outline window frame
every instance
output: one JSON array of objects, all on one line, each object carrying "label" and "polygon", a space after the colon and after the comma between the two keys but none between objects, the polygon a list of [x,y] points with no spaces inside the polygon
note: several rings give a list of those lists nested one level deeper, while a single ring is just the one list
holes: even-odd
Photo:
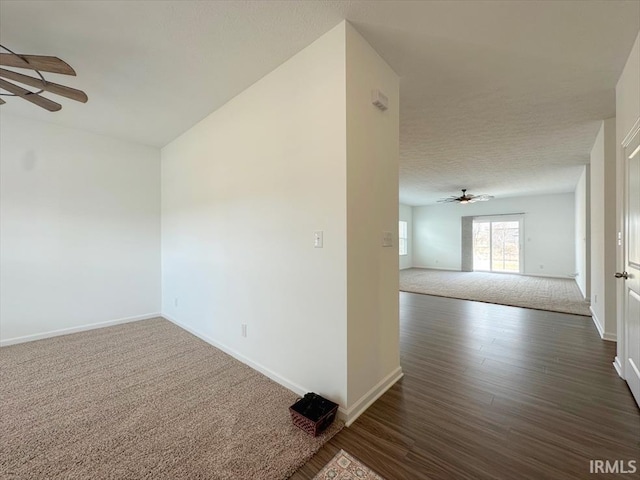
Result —
[{"label": "window frame", "polygon": [[[399,233],[398,238],[399,256],[408,256],[408,222],[403,220],[399,220]],[[403,231],[402,224],[404,224],[404,232]],[[404,251],[403,247],[404,245]],[[404,233],[404,237],[403,234]]]},{"label": "window frame", "polygon": [[518,222],[519,226],[519,253],[519,271],[509,271],[493,270],[492,252],[490,255],[489,263],[490,269],[488,270],[476,268],[475,259],[474,244],[472,244],[473,271],[491,273],[525,274],[524,256],[525,238],[524,231],[525,227],[524,222],[524,214],[517,213],[515,214],[502,214],[475,216],[473,218],[472,225],[476,223],[490,223],[490,243],[489,248],[491,253],[493,248],[492,241],[492,223],[497,222]]}]

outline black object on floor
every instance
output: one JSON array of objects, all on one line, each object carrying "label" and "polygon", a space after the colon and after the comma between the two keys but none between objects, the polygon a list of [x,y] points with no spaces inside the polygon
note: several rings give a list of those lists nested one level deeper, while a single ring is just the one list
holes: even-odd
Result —
[{"label": "black object on floor", "polygon": [[308,393],[289,408],[294,425],[295,425],[311,435],[316,436],[326,429],[335,419],[338,408],[337,404],[315,393]]}]

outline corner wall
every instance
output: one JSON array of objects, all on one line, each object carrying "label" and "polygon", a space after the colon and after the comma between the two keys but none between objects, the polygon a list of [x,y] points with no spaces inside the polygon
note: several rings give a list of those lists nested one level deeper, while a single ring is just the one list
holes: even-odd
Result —
[{"label": "corner wall", "polygon": [[160,149],[140,145],[53,124],[31,120],[2,113],[0,123],[0,338],[3,345],[74,332],[158,315],[160,309]]},{"label": "corner wall", "polygon": [[601,336],[608,340],[615,340],[617,331],[616,318],[616,280],[614,276],[616,269],[616,219],[615,215],[616,195],[616,154],[615,119],[610,119],[603,122],[591,152],[590,166],[591,170],[591,283],[591,308],[594,320]]},{"label": "corner wall", "polygon": [[[162,149],[162,311],[166,317],[239,358],[297,392],[314,391],[346,406],[347,396],[347,273],[345,28],[340,24]],[[314,248],[314,231],[324,231],[324,248]],[[247,325],[247,337],[242,337],[242,325]]]},{"label": "corner wall", "polygon": [[[314,391],[339,403],[348,424],[400,377],[398,334],[398,78],[349,24],[343,22],[162,149],[162,309],[164,316],[298,393]],[[371,104],[371,89],[380,88],[389,98],[390,109],[382,113]],[[392,232],[393,246],[382,246],[382,232]],[[315,231],[323,231],[323,248],[314,248]]]},{"label": "corner wall", "polygon": [[589,300],[591,279],[590,268],[591,245],[590,232],[590,166],[586,164],[576,186],[575,195],[575,246],[576,282],[584,298]]},{"label": "corner wall", "polygon": [[[399,282],[398,225],[399,131],[399,78],[355,29],[347,22],[346,29],[347,145],[347,216],[348,368],[348,412],[358,414],[401,375],[399,360],[398,286]],[[380,89],[388,98],[388,109],[382,112],[372,104],[371,96],[374,89]],[[390,231],[394,240],[389,247],[383,246],[383,234]]]},{"label": "corner wall", "polygon": [[413,207],[414,245],[413,259],[415,267],[443,269],[460,271],[461,267],[461,216],[524,213],[524,233],[525,237],[524,256],[524,274],[534,275],[572,277],[575,272],[575,209],[573,193],[506,198],[464,205],[452,204]]}]

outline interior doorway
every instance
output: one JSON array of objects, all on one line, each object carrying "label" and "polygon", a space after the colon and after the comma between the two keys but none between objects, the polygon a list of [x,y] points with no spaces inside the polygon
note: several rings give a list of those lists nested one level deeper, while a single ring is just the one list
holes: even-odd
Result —
[{"label": "interior doorway", "polygon": [[618,356],[615,362],[622,365],[617,367],[619,372],[625,378],[636,401],[640,407],[640,117],[635,126],[623,142],[624,154],[622,160],[624,176],[624,185],[622,190],[623,224],[623,230],[619,235],[619,243],[622,247],[622,268],[614,275],[620,280],[619,287],[618,308],[621,314],[618,326]]},{"label": "interior doorway", "polygon": [[523,273],[523,246],[522,241],[523,233],[522,216],[498,216],[496,217],[474,217],[473,222],[473,271],[512,273]]}]

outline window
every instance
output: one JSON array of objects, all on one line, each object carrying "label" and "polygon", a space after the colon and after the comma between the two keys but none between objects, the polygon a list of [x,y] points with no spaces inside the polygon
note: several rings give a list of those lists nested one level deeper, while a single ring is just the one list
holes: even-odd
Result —
[{"label": "window", "polygon": [[521,241],[522,231],[522,218],[518,216],[507,216],[503,217],[478,217],[473,220],[473,271],[480,271],[522,273],[522,245]]},{"label": "window", "polygon": [[407,222],[403,221],[399,221],[399,255],[408,255],[408,226]]}]

